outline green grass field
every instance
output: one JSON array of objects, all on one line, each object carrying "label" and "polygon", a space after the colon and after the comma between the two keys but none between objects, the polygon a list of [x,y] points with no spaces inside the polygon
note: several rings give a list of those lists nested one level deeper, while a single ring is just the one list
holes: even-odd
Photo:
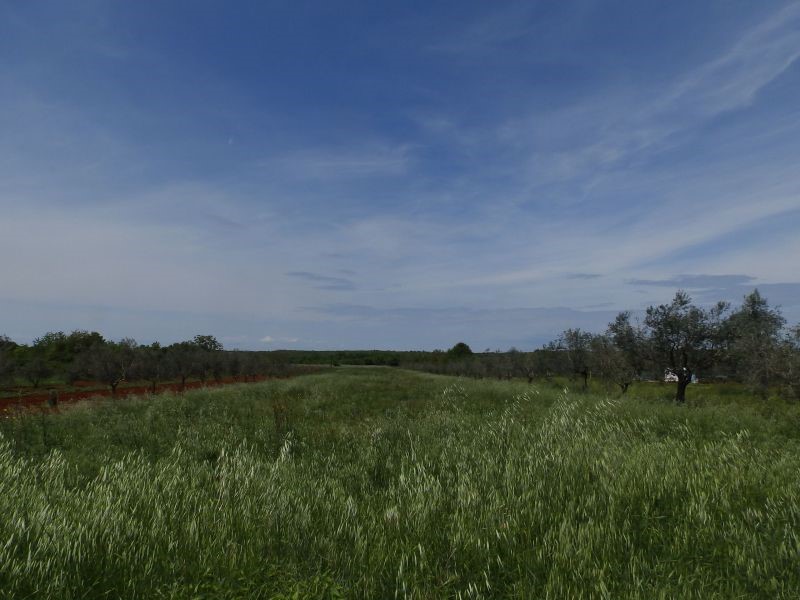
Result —
[{"label": "green grass field", "polygon": [[633,598],[800,598],[800,406],[775,399],[764,401],[709,386],[692,388],[688,407],[662,401],[669,388],[635,389],[623,399],[614,394],[565,392],[560,385],[464,380],[384,368],[344,368],[299,378],[124,401],[105,401],[66,408],[59,414],[33,413],[0,421],[0,598]]}]

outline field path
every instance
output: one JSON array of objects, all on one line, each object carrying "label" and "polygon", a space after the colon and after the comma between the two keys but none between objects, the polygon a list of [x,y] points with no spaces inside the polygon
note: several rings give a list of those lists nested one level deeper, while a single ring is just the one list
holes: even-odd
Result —
[{"label": "field path", "polygon": [[[14,410],[30,408],[46,408],[49,395],[49,390],[40,393],[23,395],[10,398],[0,398],[0,413]],[[209,381],[204,383],[199,381],[187,382],[182,390],[181,383],[169,383],[159,384],[156,388],[156,394],[168,391],[178,392],[206,387],[215,387],[245,382],[238,378],[226,377],[219,381]],[[58,391],[58,404],[71,403],[92,398],[112,396],[110,389],[94,389],[89,390]],[[122,398],[133,395],[145,395],[151,393],[151,386],[132,386],[118,389],[114,398]],[[253,382],[266,381],[269,377],[257,377],[247,382]],[[87,385],[93,382],[81,382]]]}]

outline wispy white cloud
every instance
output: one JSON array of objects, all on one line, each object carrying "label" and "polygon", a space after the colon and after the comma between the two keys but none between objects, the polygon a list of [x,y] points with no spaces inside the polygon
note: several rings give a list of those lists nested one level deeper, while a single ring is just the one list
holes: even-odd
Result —
[{"label": "wispy white cloud", "polygon": [[358,144],[339,147],[306,148],[264,159],[258,163],[260,168],[279,177],[287,176],[294,178],[321,180],[397,176],[407,173],[412,158],[411,149],[408,145],[393,146],[382,143],[359,142]]},{"label": "wispy white cloud", "polygon": [[800,3],[793,2],[785,6],[751,29],[732,47],[713,60],[699,67],[684,77],[663,100],[655,105],[653,112],[657,114],[675,111],[679,106],[681,118],[691,115],[710,117],[722,112],[747,106],[752,103],[758,92],[785,72],[800,56]]},{"label": "wispy white cloud", "polygon": [[651,286],[665,286],[674,289],[680,288],[687,289],[700,289],[717,288],[721,286],[740,285],[750,284],[755,278],[748,275],[689,275],[684,274],[671,277],[667,279],[632,279],[628,283],[632,285]]},{"label": "wispy white cloud", "polygon": [[351,291],[356,289],[355,283],[351,280],[346,278],[323,275],[306,271],[294,271],[285,273],[288,276],[310,282],[316,289],[343,291]]},{"label": "wispy white cloud", "polygon": [[282,343],[291,344],[295,344],[301,341],[298,337],[275,337],[268,335],[258,340],[263,343],[269,344]]},{"label": "wispy white cloud", "polygon": [[525,2],[510,2],[495,7],[489,14],[474,18],[451,33],[443,39],[439,39],[430,45],[429,49],[439,52],[444,52],[454,55],[457,59],[466,56],[473,57],[477,54],[482,55],[494,50],[496,46],[527,36],[535,28],[531,18],[534,14],[536,9],[535,3]]},{"label": "wispy white cloud", "polygon": [[[630,85],[618,84],[587,96],[583,101],[570,103],[546,110],[538,109],[527,115],[516,115],[491,127],[466,133],[470,126],[461,122],[451,140],[455,143],[488,148],[502,147],[508,151],[502,154],[505,161],[510,156],[515,162],[508,171],[517,173],[517,181],[532,193],[547,185],[559,183],[572,183],[572,202],[583,200],[597,178],[611,171],[625,171],[658,153],[685,143],[704,123],[728,111],[747,108],[762,90],[781,77],[800,58],[800,4],[791,3],[745,31],[731,47],[723,49],[710,59],[663,82]],[[438,130],[443,134],[456,128],[450,125]],[[448,122],[429,116],[431,123]],[[570,202],[569,197],[558,202]]]}]

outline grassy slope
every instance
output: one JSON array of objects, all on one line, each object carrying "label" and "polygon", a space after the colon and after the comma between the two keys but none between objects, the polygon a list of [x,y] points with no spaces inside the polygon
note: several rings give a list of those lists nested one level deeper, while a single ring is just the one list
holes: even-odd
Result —
[{"label": "grassy slope", "polygon": [[72,598],[95,597],[354,597],[681,598],[792,598],[800,596],[800,408],[795,405],[715,396],[708,390],[694,407],[680,407],[647,398],[567,394],[553,386],[463,380],[394,370],[353,368],[295,379],[123,402],[72,407],[61,414],[27,416],[0,422],[0,597]]}]

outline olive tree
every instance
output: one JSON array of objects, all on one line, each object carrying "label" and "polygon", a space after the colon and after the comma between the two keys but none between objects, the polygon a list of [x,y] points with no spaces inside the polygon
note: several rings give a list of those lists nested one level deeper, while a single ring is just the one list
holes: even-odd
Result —
[{"label": "olive tree", "polygon": [[630,311],[625,311],[618,314],[613,322],[609,324],[606,335],[610,338],[616,348],[621,351],[627,363],[637,377],[641,377],[647,366],[651,353],[647,339],[642,327],[638,322],[633,322]]},{"label": "olive tree", "polygon": [[196,372],[196,356],[198,352],[202,352],[199,347],[191,342],[178,342],[167,347],[166,355],[171,373],[181,381],[181,390],[185,390],[186,379]]},{"label": "olive tree", "polygon": [[526,378],[528,383],[532,383],[534,378],[537,373],[537,362],[534,352],[523,352],[512,346],[508,352],[509,359],[511,363],[513,375]]},{"label": "olive tree", "polygon": [[258,377],[264,373],[265,362],[260,352],[245,352],[243,355],[240,367],[245,382],[247,382],[249,377],[252,381],[256,381]]},{"label": "olive tree", "polygon": [[682,403],[686,401],[686,389],[698,369],[710,367],[716,358],[723,317],[728,309],[727,303],[721,302],[709,310],[693,305],[691,297],[683,290],[677,292],[671,303],[647,307],[644,324],[653,359],[657,369],[666,368],[677,376],[677,386],[675,400]]},{"label": "olive tree", "polygon": [[12,380],[14,371],[14,362],[11,356],[11,352],[0,348],[0,384],[4,384],[11,380]]},{"label": "olive tree", "polygon": [[149,383],[151,393],[155,393],[159,382],[170,379],[170,367],[167,357],[167,351],[156,342],[149,346],[140,346],[137,350],[137,357],[135,363],[134,376]]},{"label": "olive tree", "polygon": [[602,379],[619,387],[622,394],[625,394],[637,375],[626,356],[626,353],[617,346],[611,337],[603,335],[597,335],[592,338],[590,346],[592,371]]},{"label": "olive tree", "polygon": [[585,392],[588,388],[588,382],[591,372],[591,360],[590,355],[592,338],[592,334],[577,328],[575,329],[568,329],[563,332],[556,341],[556,349],[565,352],[571,371],[573,375],[578,375],[583,379],[582,388]]},{"label": "olive tree", "polygon": [[191,370],[194,375],[204,384],[208,381],[209,377],[221,378],[221,371],[220,367],[222,363],[221,352],[208,350],[200,346],[196,346],[193,352],[191,352],[192,365]]},{"label": "olive tree", "polygon": [[767,396],[770,383],[781,375],[784,369],[781,350],[781,333],[785,320],[778,308],[772,308],[756,289],[744,298],[742,306],[730,315],[724,326],[725,336],[728,346],[728,359],[740,378],[751,385],[763,397]]},{"label": "olive tree", "polygon": [[788,392],[800,401],[800,324],[791,329],[781,342],[781,377],[786,387]]},{"label": "olive tree", "polygon": [[34,346],[33,347],[21,346],[14,351],[14,355],[16,366],[16,373],[29,382],[34,388],[38,388],[42,381],[51,376],[53,372],[41,348]]},{"label": "olive tree", "polygon": [[137,345],[134,339],[126,338],[118,342],[107,342],[94,344],[83,356],[86,370],[92,378],[109,386],[112,395],[116,395],[117,388],[120,383],[127,380],[134,370],[135,362],[137,358]]}]

